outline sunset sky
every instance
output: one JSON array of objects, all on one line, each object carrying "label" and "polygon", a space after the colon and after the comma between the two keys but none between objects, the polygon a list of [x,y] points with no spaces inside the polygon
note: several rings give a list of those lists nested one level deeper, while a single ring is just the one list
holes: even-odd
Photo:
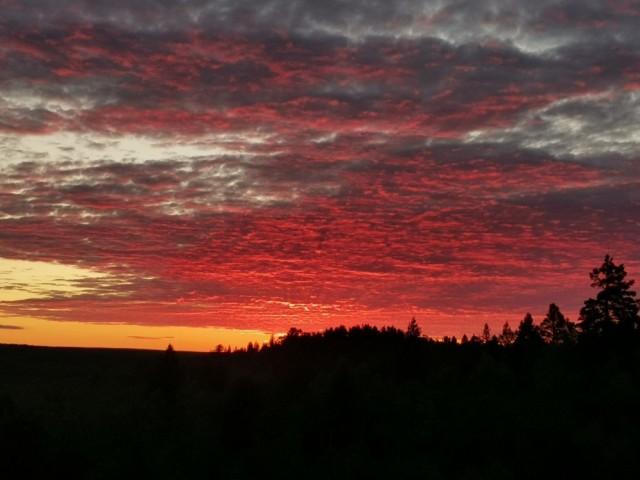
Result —
[{"label": "sunset sky", "polygon": [[515,327],[528,311],[538,323],[552,301],[574,322],[582,302],[592,294],[588,273],[609,251],[617,263],[624,263],[630,278],[640,278],[640,4],[635,0],[520,0],[516,1],[454,0],[216,0],[0,0],[0,343],[160,348],[171,342],[178,348],[204,350],[219,344],[244,344],[298,327],[307,330],[366,323],[404,327],[414,315],[428,336],[478,334],[486,321],[498,333],[505,320]]}]

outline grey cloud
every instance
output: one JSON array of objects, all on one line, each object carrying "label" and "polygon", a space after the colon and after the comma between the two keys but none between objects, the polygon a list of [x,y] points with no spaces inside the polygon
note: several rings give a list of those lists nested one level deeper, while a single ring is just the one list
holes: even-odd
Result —
[{"label": "grey cloud", "polygon": [[12,325],[8,325],[0,324],[0,330],[24,330],[24,327],[20,326]]},{"label": "grey cloud", "polygon": [[640,139],[636,127],[640,122],[640,95],[634,92],[612,92],[592,95],[579,95],[558,101],[539,109],[527,112],[513,128],[486,130],[472,135],[471,141],[496,141],[512,143],[520,147],[544,150],[555,156],[568,156],[588,162],[595,157],[607,155],[611,161],[617,155],[629,158],[636,158]]},{"label": "grey cloud", "polygon": [[7,12],[4,18],[16,22],[31,20],[40,24],[62,21],[90,21],[98,23],[117,23],[131,29],[155,31],[165,29],[182,28],[187,25],[198,26],[214,26],[220,28],[240,30],[270,25],[285,28],[297,25],[304,29],[317,25],[343,28],[352,23],[368,24],[405,18],[422,10],[424,6],[416,2],[406,1],[402,2],[329,0],[325,2],[316,2],[309,0],[274,0],[258,3],[252,0],[197,0],[186,3],[173,1],[140,1],[135,3],[95,1],[81,4],[73,0],[57,2],[55,9],[49,1],[32,1],[28,6]]},{"label": "grey cloud", "polygon": [[346,34],[394,35],[403,34],[433,35],[465,41],[473,41],[493,36],[507,40],[522,38],[529,42],[543,42],[545,36],[578,37],[588,35],[588,28],[599,24],[603,30],[615,30],[617,35],[637,38],[636,18],[617,5],[601,1],[587,1],[577,2],[544,0],[533,3],[527,0],[505,2],[494,0],[461,0],[419,2],[411,0],[386,1],[382,0],[328,0],[321,2],[313,0],[274,0],[263,2],[251,0],[203,0],[186,2],[149,0],[132,3],[121,1],[96,1],[79,3],[73,0],[61,1],[55,3],[39,0],[14,11],[3,12],[7,21],[44,25],[61,22],[114,24],[133,31],[147,31],[154,32],[188,28],[212,28],[218,31],[249,31],[259,29],[273,30],[278,28],[309,34],[318,31]]},{"label": "grey cloud", "polygon": [[[519,195],[515,195],[505,199],[505,203],[524,205],[537,209],[546,210],[550,215],[580,218],[574,211],[581,209],[596,212],[604,218],[608,216],[606,212],[616,211],[616,216],[611,216],[607,223],[611,226],[617,224],[621,225],[614,230],[623,230],[631,226],[637,222],[634,217],[634,212],[640,204],[640,192],[637,181],[625,179],[619,179],[608,184],[577,188],[564,188],[542,193],[535,192],[535,188],[531,191]],[[631,224],[625,226],[626,220],[630,220]]]},{"label": "grey cloud", "polygon": [[0,132],[5,132],[19,134],[25,132],[39,132],[45,130],[51,123],[55,114],[49,110],[44,108],[29,109],[25,108],[21,109],[16,108],[12,108],[4,111],[0,117]]},{"label": "grey cloud", "polygon": [[[45,107],[51,99],[66,98],[92,108],[121,106],[142,109],[176,108],[183,112],[221,112],[221,118],[237,129],[242,121],[225,117],[224,110],[239,106],[267,104],[284,119],[293,110],[288,101],[311,96],[316,101],[305,104],[304,113],[322,112],[326,115],[349,119],[373,112],[381,112],[404,101],[413,106],[413,113],[435,116],[438,120],[435,128],[444,131],[482,128],[515,120],[525,111],[578,90],[604,90],[620,87],[626,67],[638,62],[632,40],[622,47],[618,29],[604,29],[588,41],[572,41],[555,49],[553,54],[526,53],[509,42],[491,44],[483,37],[459,43],[429,35],[409,39],[405,45],[392,38],[376,38],[353,44],[341,39],[339,31],[314,38],[294,32],[286,38],[258,30],[246,32],[246,42],[264,45],[264,54],[230,62],[191,58],[185,66],[168,65],[156,59],[176,55],[169,47],[177,42],[190,42],[184,31],[164,31],[135,34],[121,30],[121,24],[107,25],[103,23],[91,29],[90,44],[109,53],[83,59],[82,68],[93,73],[90,78],[69,80],[52,75],[54,68],[76,67],[66,53],[68,44],[53,45],[65,35],[56,32],[47,44],[49,33],[15,32],[35,49],[46,44],[44,61],[13,55],[15,66],[5,71],[12,89],[40,100],[39,106],[8,112],[2,121],[7,129],[39,130],[50,126],[65,129],[98,129],[104,127],[105,116],[101,110],[87,111],[77,108],[62,114],[59,108]],[[460,11],[460,3],[441,6],[446,10],[455,8],[455,14],[437,21],[435,29],[454,20],[472,32],[474,24],[501,20],[502,10],[491,2],[473,2]],[[297,2],[307,18],[350,17],[366,18],[372,6],[353,2],[319,7]],[[317,85],[307,85],[305,81],[283,87],[268,83],[274,75],[269,66],[270,61],[281,61],[290,76],[310,72],[318,78]],[[169,118],[166,124],[152,126],[174,134],[202,133],[209,120],[192,119],[192,132]],[[348,46],[351,52],[350,57],[342,60],[343,72],[328,74],[322,68],[335,67],[337,50]],[[126,53],[142,64],[135,69],[110,59]],[[522,6],[515,10],[520,17],[533,17],[535,10]],[[291,2],[274,2],[268,12],[279,12]],[[415,7],[414,3],[401,3],[390,8],[401,11]],[[143,17],[156,2],[135,7]],[[359,73],[373,71],[381,74],[374,78],[358,78]],[[175,81],[185,81],[188,91],[176,92]],[[393,79],[391,68],[403,69],[402,79]],[[323,100],[337,100],[341,106],[328,108]],[[232,12],[237,8],[220,7],[211,11]],[[144,73],[149,58],[156,58],[148,73]],[[205,33],[204,38],[215,39],[220,32]],[[226,6],[225,1],[208,6]],[[112,6],[116,19],[118,4]],[[111,122],[127,120],[116,116]],[[87,9],[107,7],[100,4]]]}]

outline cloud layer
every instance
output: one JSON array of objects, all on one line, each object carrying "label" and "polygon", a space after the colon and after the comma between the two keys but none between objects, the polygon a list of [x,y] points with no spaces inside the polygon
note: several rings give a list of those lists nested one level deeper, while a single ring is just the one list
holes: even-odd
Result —
[{"label": "cloud layer", "polygon": [[81,293],[22,299],[0,305],[5,312],[37,314],[62,319],[221,326],[282,331],[295,324],[310,328],[365,321],[404,324],[412,314],[421,315],[437,334],[475,330],[480,322],[518,321],[526,310],[544,311],[549,302],[559,303],[572,318],[588,292],[588,272],[609,251],[633,273],[639,271],[640,143],[640,36],[637,25],[640,9],[634,2],[540,2],[442,1],[438,2],[290,1],[164,1],[112,2],[0,2],[0,252],[0,258],[72,265],[104,274],[102,280],[90,279]]}]

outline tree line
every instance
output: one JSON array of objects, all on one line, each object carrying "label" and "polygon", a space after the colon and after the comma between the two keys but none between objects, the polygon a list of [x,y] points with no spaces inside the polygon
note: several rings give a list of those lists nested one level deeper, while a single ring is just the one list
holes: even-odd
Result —
[{"label": "tree line", "polygon": [[627,342],[636,338],[640,331],[639,301],[635,298],[637,293],[631,289],[635,280],[626,280],[627,273],[623,264],[617,265],[608,253],[602,264],[590,271],[591,287],[598,289],[597,296],[586,300],[580,311],[578,323],[571,322],[554,302],[550,304],[546,316],[539,325],[535,325],[531,314],[527,313],[514,332],[506,321],[499,336],[491,335],[489,326],[485,323],[481,337],[472,337],[473,341],[485,343],[493,342],[504,346],[524,344],[567,344],[579,342]]},{"label": "tree line", "polygon": [[[587,299],[580,311],[578,321],[573,323],[562,313],[557,303],[551,303],[545,316],[540,324],[536,324],[531,314],[527,312],[515,330],[505,321],[500,334],[494,335],[486,322],[480,335],[464,335],[460,338],[445,336],[440,340],[447,344],[487,344],[505,347],[540,346],[547,344],[572,344],[579,343],[590,344],[627,343],[637,341],[640,336],[640,301],[636,299],[636,293],[632,288],[635,280],[627,280],[627,273],[623,264],[616,264],[608,253],[599,267],[595,267],[589,274],[592,287],[598,290],[594,298]],[[253,353],[279,345],[293,343],[302,338],[325,337],[329,340],[342,337],[359,337],[365,335],[378,335],[388,338],[394,337],[435,342],[432,338],[423,335],[417,320],[413,317],[404,332],[392,326],[386,326],[379,329],[374,326],[365,325],[348,328],[343,326],[328,329],[321,333],[307,333],[293,326],[284,337],[277,340],[273,339],[261,347],[256,343],[250,342],[242,351]],[[219,345],[214,349],[216,353],[231,352],[231,348]]]}]

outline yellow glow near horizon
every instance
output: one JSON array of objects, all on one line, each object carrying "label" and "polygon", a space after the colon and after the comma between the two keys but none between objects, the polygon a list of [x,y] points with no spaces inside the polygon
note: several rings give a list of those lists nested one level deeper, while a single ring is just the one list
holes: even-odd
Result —
[{"label": "yellow glow near horizon", "polygon": [[0,257],[0,302],[6,302],[49,297],[53,294],[76,295],[87,292],[87,288],[82,287],[82,280],[110,279],[108,275],[79,267],[39,261],[12,260]]},{"label": "yellow glow near horizon", "polygon": [[154,349],[158,350],[165,349],[170,343],[178,351],[195,351],[208,352],[214,350],[217,344],[221,344],[226,348],[246,347],[249,342],[267,343],[272,334],[251,330],[240,330],[210,327],[158,326],[145,326],[125,324],[102,324],[46,320],[29,317],[0,316],[0,343],[69,347]]},{"label": "yellow glow near horizon", "polygon": [[[261,344],[270,340],[271,334],[258,331],[207,327],[138,325],[121,323],[97,323],[56,320],[26,316],[0,315],[0,343],[12,343],[45,346],[158,349],[165,349],[170,342],[176,350],[189,351],[210,351],[220,344],[227,348],[246,347],[249,342]],[[78,267],[50,262],[0,259],[0,313],[3,304],[8,305],[17,301],[49,298],[57,296],[71,297],[92,292],[96,287],[96,282],[102,286],[115,284],[123,281],[103,273]]]}]

